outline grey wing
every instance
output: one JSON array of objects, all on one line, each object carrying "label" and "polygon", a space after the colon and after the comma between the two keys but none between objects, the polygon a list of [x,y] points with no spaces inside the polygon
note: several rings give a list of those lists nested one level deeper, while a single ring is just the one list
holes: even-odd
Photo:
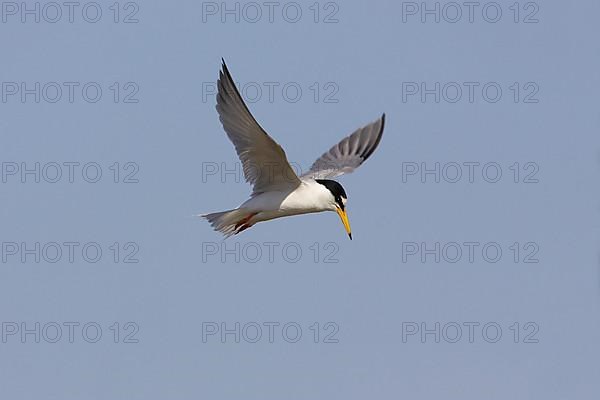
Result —
[{"label": "grey wing", "polygon": [[229,138],[232,142],[241,161],[246,181],[253,185],[253,195],[266,191],[279,190],[285,190],[297,187],[301,182],[289,163],[282,147],[271,138],[258,124],[243,101],[223,60],[222,70],[219,75],[217,102],[216,108],[219,114],[221,122]]},{"label": "grey wing", "polygon": [[315,179],[324,179],[333,178],[340,175],[353,172],[358,167],[372,154],[377,147],[382,137],[385,121],[385,113],[379,119],[357,130],[334,146],[315,161],[308,172],[302,175],[302,177],[311,177]]}]

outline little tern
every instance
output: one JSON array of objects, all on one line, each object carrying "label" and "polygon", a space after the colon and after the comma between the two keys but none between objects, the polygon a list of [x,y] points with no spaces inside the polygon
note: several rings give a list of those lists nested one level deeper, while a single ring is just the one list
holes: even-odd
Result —
[{"label": "little tern", "polygon": [[222,60],[222,70],[219,72],[217,102],[216,108],[224,129],[235,148],[242,165],[245,179],[254,187],[250,198],[236,209],[201,215],[208,220],[213,228],[228,237],[243,231],[259,222],[288,216],[326,211],[333,211],[338,214],[350,239],[352,235],[346,210],[347,196],[343,187],[336,181],[330,179],[353,171],[369,158],[377,147],[382,137],[385,119],[385,114],[375,121],[358,129],[335,145],[314,162],[309,171],[299,176],[293,170],[282,147],[271,138],[260,126],[250,112],[237,89],[224,60]]}]

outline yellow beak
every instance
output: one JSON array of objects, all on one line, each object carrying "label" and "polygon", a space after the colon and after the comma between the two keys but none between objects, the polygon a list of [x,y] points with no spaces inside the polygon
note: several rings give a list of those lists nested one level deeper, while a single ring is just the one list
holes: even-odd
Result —
[{"label": "yellow beak", "polygon": [[341,209],[338,206],[336,210],[341,219],[347,233],[350,239],[352,240],[352,237],[351,230],[348,218],[346,211]]}]

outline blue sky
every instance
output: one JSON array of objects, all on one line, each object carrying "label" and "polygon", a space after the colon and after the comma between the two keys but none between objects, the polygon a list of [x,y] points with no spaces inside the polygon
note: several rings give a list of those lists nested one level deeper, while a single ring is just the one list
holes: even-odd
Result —
[{"label": "blue sky", "polygon": [[[3,60],[0,111],[1,148],[0,381],[5,397],[62,399],[89,398],[368,398],[583,398],[599,391],[599,369],[598,162],[598,3],[586,1],[571,5],[556,1],[479,3],[471,9],[448,2],[335,2],[291,3],[179,2],[175,4],[147,1],[57,6],[52,3],[3,3],[0,27]],[[262,223],[226,242],[195,214],[235,208],[250,195],[233,148],[219,123],[213,91],[223,56],[258,122],[285,148],[292,165],[303,171],[324,151],[357,128],[386,113],[386,128],[379,148],[357,172],[340,179],[348,194],[348,209],[354,240],[349,241],[337,216],[329,212]]]}]

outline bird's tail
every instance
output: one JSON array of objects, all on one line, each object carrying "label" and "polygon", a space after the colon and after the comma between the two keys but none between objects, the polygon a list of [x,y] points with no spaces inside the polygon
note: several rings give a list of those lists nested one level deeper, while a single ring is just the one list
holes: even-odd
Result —
[{"label": "bird's tail", "polygon": [[255,214],[243,208],[239,208],[231,210],[201,215],[198,215],[208,220],[214,230],[222,233],[227,237],[237,233],[250,226],[246,224],[250,218]]}]

